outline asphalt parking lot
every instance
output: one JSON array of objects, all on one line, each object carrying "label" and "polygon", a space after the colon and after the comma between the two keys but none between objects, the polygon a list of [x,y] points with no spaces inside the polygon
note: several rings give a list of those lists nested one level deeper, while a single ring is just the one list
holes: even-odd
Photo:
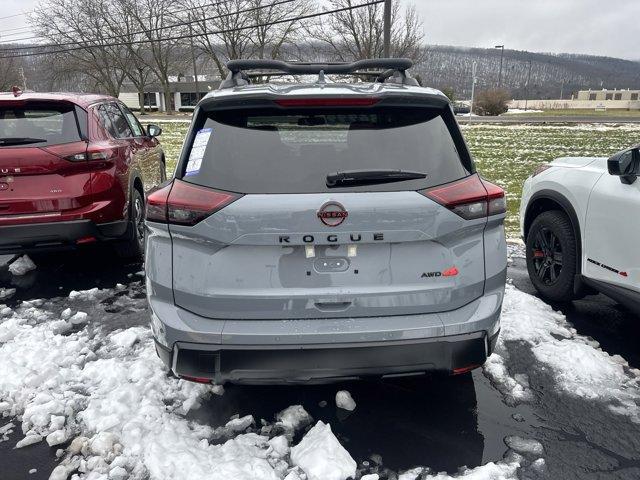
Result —
[{"label": "asphalt parking lot", "polygon": [[[609,479],[640,478],[640,428],[635,411],[620,414],[607,399],[572,396],[558,388],[559,377],[548,368],[537,368],[533,349],[527,343],[508,340],[503,347],[507,366],[516,379],[525,375],[530,398],[526,401],[513,401],[492,373],[480,370],[458,377],[431,376],[406,379],[361,381],[337,385],[271,387],[225,386],[224,394],[205,397],[199,408],[190,409],[184,416],[191,423],[215,428],[223,425],[235,415],[248,415],[271,422],[279,412],[291,405],[301,405],[313,418],[330,424],[335,435],[357,463],[359,474],[376,473],[382,478],[394,479],[411,467],[423,466],[421,479],[436,471],[454,475],[463,467],[471,469],[487,464],[511,461],[509,455],[520,454],[518,478]],[[71,292],[97,288],[106,293],[98,297],[88,298],[82,308],[88,315],[93,337],[133,327],[145,327],[147,322],[142,266],[138,264],[115,264],[105,251],[94,250],[79,254],[59,254],[33,258],[38,268],[22,276],[12,276],[5,267],[0,267],[0,287],[17,289],[11,298],[0,301],[17,310],[25,302],[43,299],[41,307],[58,313],[78,299],[70,301]],[[592,296],[561,309],[577,334],[597,341],[605,352],[613,356],[618,355],[628,362],[627,370],[640,368],[640,319],[602,296]],[[1,479],[8,480],[29,478],[46,479],[59,461],[55,452],[66,444],[50,448],[44,441],[19,449],[13,447],[23,436],[16,418],[4,417],[0,422],[0,427],[10,421],[18,425],[0,445]],[[534,294],[519,247],[510,247],[509,279],[517,291]],[[335,407],[333,400],[337,390],[348,390],[358,403],[353,413]],[[536,445],[518,443],[517,439],[532,439]],[[292,442],[299,441],[303,432],[298,432]],[[550,313],[542,307],[541,315]],[[576,369],[589,367],[575,364]]]}]

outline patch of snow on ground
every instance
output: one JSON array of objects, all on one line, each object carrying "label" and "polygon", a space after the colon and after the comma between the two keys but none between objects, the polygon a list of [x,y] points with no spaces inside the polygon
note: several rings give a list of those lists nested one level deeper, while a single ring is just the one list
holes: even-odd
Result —
[{"label": "patch of snow on ground", "polygon": [[578,334],[561,313],[557,312],[537,298],[508,285],[506,293],[501,322],[501,332],[496,351],[487,361],[484,370],[487,375],[508,400],[526,401],[532,398],[527,375],[513,375],[509,370],[509,344],[520,345],[531,350],[537,361],[525,367],[550,374],[561,392],[567,395],[576,396],[592,401],[606,402],[611,410],[628,415],[636,422],[640,422],[640,376],[637,371],[631,369],[626,361],[618,356],[611,356],[600,348],[597,342]]},{"label": "patch of snow on ground", "polygon": [[514,451],[520,454],[525,455],[533,455],[537,458],[542,456],[544,454],[544,450],[543,446],[539,441],[532,439],[527,439],[517,436],[506,436],[505,441],[506,445]]},{"label": "patch of snow on ground", "polygon": [[528,110],[515,108],[511,108],[502,115],[517,114],[522,114],[537,113],[541,113],[545,112],[543,110],[527,109]]},{"label": "patch of snow on ground", "polygon": [[8,268],[10,273],[15,276],[20,276],[24,275],[30,271],[36,269],[35,263],[31,260],[29,256],[25,254],[14,261],[10,264]]},{"label": "patch of snow on ground", "polygon": [[356,403],[352,397],[349,391],[341,390],[336,393],[335,399],[337,407],[349,411],[353,411],[356,407]]},{"label": "patch of snow on ground", "polygon": [[308,431],[299,444],[291,448],[291,461],[305,472],[309,480],[345,480],[350,477],[355,477],[356,469],[356,463],[350,455],[339,442],[333,433],[329,424],[318,421],[315,426]]}]

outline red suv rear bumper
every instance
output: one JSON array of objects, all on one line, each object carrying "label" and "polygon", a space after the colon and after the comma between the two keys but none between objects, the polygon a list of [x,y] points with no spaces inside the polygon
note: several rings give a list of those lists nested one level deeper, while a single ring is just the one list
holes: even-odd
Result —
[{"label": "red suv rear bumper", "polygon": [[85,220],[60,221],[0,226],[0,253],[15,253],[35,251],[65,250],[75,248],[81,245],[102,241],[118,240],[126,237],[132,233],[128,231],[128,222],[123,220],[101,224],[97,224],[90,220]]}]

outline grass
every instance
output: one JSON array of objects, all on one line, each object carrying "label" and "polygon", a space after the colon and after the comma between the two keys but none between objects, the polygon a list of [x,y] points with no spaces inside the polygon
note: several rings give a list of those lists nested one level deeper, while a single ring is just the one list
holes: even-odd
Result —
[{"label": "grass", "polygon": [[619,117],[634,117],[640,119],[640,110],[614,109],[608,109],[605,111],[597,111],[594,109],[558,109],[556,110],[547,110],[535,112],[528,112],[514,113],[509,115],[514,117],[521,116],[544,117],[571,117],[575,116],[580,117],[592,117],[596,118]]},{"label": "grass", "polygon": [[[610,126],[585,124],[573,126],[529,125],[504,125],[474,124],[461,127],[476,161],[478,171],[487,179],[502,186],[507,192],[508,214],[506,222],[507,235],[514,237],[518,235],[519,225],[518,215],[522,185],[524,181],[537,166],[562,156],[608,156],[626,147],[637,144],[640,133],[640,125]],[[180,150],[184,136],[189,126],[189,122],[157,122],[163,127],[163,133],[160,138],[166,153],[168,171],[169,175],[173,172]]]}]

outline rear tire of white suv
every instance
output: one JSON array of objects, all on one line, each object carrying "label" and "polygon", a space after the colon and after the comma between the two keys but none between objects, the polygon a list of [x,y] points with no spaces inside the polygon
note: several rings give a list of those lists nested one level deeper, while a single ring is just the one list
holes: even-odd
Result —
[{"label": "rear tire of white suv", "polygon": [[570,220],[563,212],[556,210],[541,213],[534,220],[529,229],[526,241],[526,257],[529,276],[534,286],[544,299],[555,302],[569,302],[574,300],[574,279],[576,272],[577,249],[576,240]]}]

